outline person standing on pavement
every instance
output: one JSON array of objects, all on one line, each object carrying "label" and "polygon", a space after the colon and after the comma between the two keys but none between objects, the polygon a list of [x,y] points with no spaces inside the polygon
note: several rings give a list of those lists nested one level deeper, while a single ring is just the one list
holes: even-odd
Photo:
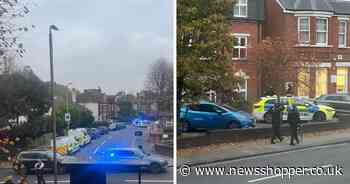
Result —
[{"label": "person standing on pavement", "polygon": [[284,109],[283,105],[281,105],[280,101],[279,97],[274,105],[272,109],[272,130],[273,134],[271,140],[271,144],[275,144],[275,140],[277,137],[280,141],[281,142],[283,141],[283,137],[281,136],[280,129],[280,125],[282,121],[282,113]]},{"label": "person standing on pavement", "polygon": [[294,139],[298,145],[299,144],[299,140],[297,134],[297,128],[300,122],[300,115],[298,110],[295,104],[288,106],[288,114],[287,121],[289,124],[290,128],[291,140],[290,145],[295,145],[294,143]]},{"label": "person standing on pavement", "polygon": [[40,159],[34,166],[37,178],[37,184],[44,184],[46,183],[44,177],[44,167],[45,165]]}]

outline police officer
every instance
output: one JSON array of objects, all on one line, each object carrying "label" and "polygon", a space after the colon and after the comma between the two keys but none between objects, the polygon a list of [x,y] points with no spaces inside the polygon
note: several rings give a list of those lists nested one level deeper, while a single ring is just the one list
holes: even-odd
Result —
[{"label": "police officer", "polygon": [[271,140],[271,144],[275,144],[275,140],[277,137],[280,141],[281,143],[283,140],[283,138],[280,133],[280,126],[282,119],[282,113],[284,109],[283,105],[281,105],[279,97],[274,105],[272,109],[272,126],[273,134]]},{"label": "police officer", "polygon": [[36,172],[37,178],[37,184],[45,184],[44,175],[44,169],[43,171],[45,164],[40,160],[36,163],[35,163],[34,167]]},{"label": "police officer", "polygon": [[294,143],[294,139],[299,145],[299,140],[297,134],[297,128],[300,122],[300,115],[298,110],[295,104],[293,104],[288,106],[288,116],[287,120],[289,124],[290,128],[291,140],[290,145],[295,145]]}]

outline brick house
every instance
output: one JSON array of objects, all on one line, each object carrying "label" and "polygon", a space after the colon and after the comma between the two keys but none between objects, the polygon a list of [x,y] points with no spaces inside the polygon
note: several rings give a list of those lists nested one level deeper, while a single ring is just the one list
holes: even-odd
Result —
[{"label": "brick house", "polygon": [[247,100],[255,100],[258,95],[258,89],[257,85],[259,80],[256,76],[256,66],[254,62],[256,55],[254,54],[257,44],[262,40],[263,36],[264,11],[264,0],[237,0],[233,10],[231,34],[235,38],[232,57],[233,69],[236,76],[242,77],[242,81],[239,85],[238,92]]},{"label": "brick house", "polygon": [[82,93],[78,94],[76,98],[78,104],[79,104],[85,107],[91,111],[95,119],[95,121],[108,121],[114,119],[117,115],[118,111],[118,107],[116,103],[116,96],[114,95],[107,95],[104,93],[102,93],[101,89],[87,89]]},{"label": "brick house", "polygon": [[263,37],[279,37],[292,44],[298,53],[303,53],[316,55],[317,60],[321,63],[304,68],[306,72],[301,72],[295,77],[301,77],[305,81],[306,85],[296,84],[294,89],[295,95],[313,97],[317,97],[323,94],[336,93],[349,93],[350,79],[349,81],[350,53],[350,37],[349,33],[350,7],[350,2],[338,0],[265,0],[265,20],[263,30]]}]

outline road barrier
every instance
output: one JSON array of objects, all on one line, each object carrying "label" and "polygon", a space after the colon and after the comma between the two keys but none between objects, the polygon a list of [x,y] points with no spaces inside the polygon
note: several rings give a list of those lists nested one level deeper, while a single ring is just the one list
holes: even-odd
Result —
[{"label": "road barrier", "polygon": [[[184,149],[188,148],[206,146],[215,144],[230,143],[240,142],[247,141],[270,138],[272,134],[272,128],[249,128],[247,129],[238,129],[218,130],[208,131],[206,134],[192,137],[181,137],[181,135],[178,136],[177,145],[177,149]],[[307,123],[303,124],[303,133],[314,133],[328,131],[344,129],[350,128],[350,117],[340,117],[337,122],[317,122]],[[289,136],[290,134],[289,130],[289,126],[281,126],[281,134],[284,136]]]}]

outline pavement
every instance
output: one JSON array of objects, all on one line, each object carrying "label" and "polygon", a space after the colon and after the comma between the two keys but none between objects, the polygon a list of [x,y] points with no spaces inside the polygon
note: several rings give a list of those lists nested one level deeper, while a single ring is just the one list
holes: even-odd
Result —
[{"label": "pavement", "polygon": [[332,131],[305,134],[303,140],[301,144],[294,146],[289,145],[290,141],[289,137],[285,137],[284,142],[278,142],[275,144],[270,144],[270,139],[262,139],[253,141],[249,141],[237,143],[229,143],[199,147],[177,150],[177,165],[178,167],[184,164],[197,165],[212,163],[254,156],[258,155],[288,151],[323,145],[333,144],[341,142],[350,142],[350,129],[346,129],[342,130]]},{"label": "pavement", "polygon": [[[136,128],[132,126],[129,126],[125,129],[114,131],[110,131],[109,134],[104,135],[85,146],[73,155],[80,160],[85,161],[95,161],[95,154],[99,151],[111,147],[137,147],[138,145],[142,145],[145,151],[161,157],[169,161],[167,162],[172,164],[173,159],[154,153],[153,144],[149,143],[147,137],[135,137],[134,132],[138,130],[145,133],[142,135],[147,135],[146,129],[142,128]],[[143,173],[142,178],[143,183],[155,183],[159,184],[166,183],[173,183],[173,166],[167,168],[167,171],[159,174]],[[137,179],[138,177],[137,173],[108,173],[107,178],[108,183],[116,183],[120,184],[125,183],[137,183]],[[11,169],[4,169],[0,169],[0,182],[3,177],[10,175],[14,175],[16,179],[17,178]],[[59,175],[59,183],[70,183],[69,175]],[[53,182],[53,174],[48,174],[45,177],[48,184]],[[28,179],[30,183],[36,183],[36,177],[33,175],[29,175]]]},{"label": "pavement", "polygon": [[[348,184],[350,181],[350,157],[348,156],[350,151],[350,143],[342,143],[325,146],[321,146],[284,152],[251,157],[228,161],[220,162],[193,167],[185,172],[187,176],[178,175],[177,182],[183,184],[224,184],[233,183],[242,184],[246,183],[261,184],[328,184]],[[272,172],[256,172],[258,169],[267,168],[272,168]],[[293,174],[292,169],[304,169],[303,173]],[[286,169],[285,173],[289,173],[289,176],[281,174],[281,169]],[[209,172],[209,168],[217,168],[213,172]],[[249,173],[247,169],[254,169],[255,171]],[[225,168],[222,173],[219,168]],[[242,172],[238,172],[239,169],[243,170]],[[321,170],[316,172],[315,170]]]}]

